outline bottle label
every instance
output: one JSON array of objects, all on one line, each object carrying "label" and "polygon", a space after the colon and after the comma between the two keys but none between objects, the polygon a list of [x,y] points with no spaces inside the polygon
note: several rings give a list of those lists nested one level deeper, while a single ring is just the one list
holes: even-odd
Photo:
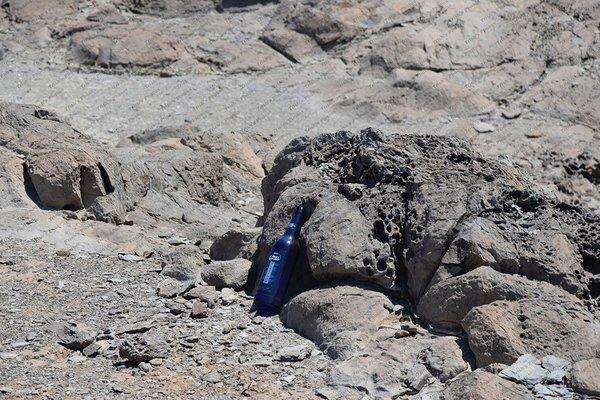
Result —
[{"label": "bottle label", "polygon": [[272,277],[275,267],[276,264],[280,259],[281,258],[279,254],[275,253],[270,256],[269,259],[270,262],[265,273],[265,276],[263,280],[263,284],[269,284],[271,283]]}]

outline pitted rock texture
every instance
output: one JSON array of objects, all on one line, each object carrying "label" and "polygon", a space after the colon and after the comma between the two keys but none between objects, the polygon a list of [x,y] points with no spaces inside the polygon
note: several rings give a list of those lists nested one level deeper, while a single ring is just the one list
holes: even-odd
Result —
[{"label": "pitted rock texture", "polygon": [[[552,354],[575,361],[598,356],[600,325],[592,310],[596,292],[592,283],[597,270],[599,249],[595,239],[600,220],[586,209],[567,205],[531,182],[519,169],[482,157],[461,140],[431,136],[386,135],[371,128],[356,134],[345,131],[294,140],[278,155],[262,186],[266,215],[262,234],[259,238],[259,266],[296,206],[303,203],[310,212],[299,236],[305,250],[297,264],[318,282],[330,284],[342,278],[368,282],[399,296],[408,296],[417,305],[415,312],[425,326],[465,332],[478,367],[500,362],[510,364],[523,354],[531,353],[540,357]],[[328,316],[336,304],[323,289],[307,291],[291,299],[282,312],[282,322],[325,347],[336,341],[321,331],[336,319]],[[359,350],[350,346],[336,345],[333,354],[347,358]],[[430,371],[444,381],[453,371],[441,373],[430,365]],[[362,314],[360,306],[366,299],[357,299],[357,305],[348,307]],[[349,379],[358,379],[353,366]],[[372,348],[359,341],[362,351]],[[400,337],[411,333],[398,328]]]},{"label": "pitted rock texture", "polygon": [[370,129],[357,134],[343,132],[322,135],[314,139],[300,138],[293,141],[280,153],[263,183],[266,216],[263,233],[259,240],[260,260],[264,260],[269,245],[281,230],[294,206],[306,203],[313,213],[304,226],[301,235],[306,247],[308,267],[319,282],[337,278],[352,278],[372,282],[394,290],[407,289],[413,299],[418,300],[432,285],[486,265],[501,273],[521,275],[531,280],[547,282],[577,296],[590,296],[588,284],[600,260],[600,250],[595,240],[599,219],[583,209],[564,205],[534,185],[518,170],[482,157],[459,139],[428,136],[385,136],[380,132]]},{"label": "pitted rock texture", "polygon": [[496,362],[511,364],[521,355],[530,353],[541,357],[550,354],[576,361],[600,356],[600,323],[581,301],[569,301],[562,298],[547,298],[523,299],[516,301],[499,301],[473,308],[461,322],[468,336],[470,347],[476,357],[478,366],[484,366]]}]

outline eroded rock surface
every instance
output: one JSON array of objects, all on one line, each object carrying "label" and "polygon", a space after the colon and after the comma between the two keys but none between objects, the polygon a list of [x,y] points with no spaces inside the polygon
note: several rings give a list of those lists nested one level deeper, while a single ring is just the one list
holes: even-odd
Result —
[{"label": "eroded rock surface", "polygon": [[[442,384],[467,370],[501,363],[510,365],[525,354],[562,357],[570,362],[598,356],[600,324],[591,310],[596,293],[592,283],[599,254],[592,231],[599,221],[590,210],[567,205],[528,179],[520,170],[482,157],[461,140],[429,136],[387,135],[371,128],[356,134],[341,132],[293,140],[276,158],[262,185],[266,214],[257,257],[261,261],[297,204],[304,204],[310,212],[300,234],[306,255],[300,257],[301,268],[323,286],[292,297],[281,314],[282,322],[322,346],[331,355],[343,360],[329,377],[332,386],[361,391],[383,398],[429,392],[452,398],[452,388]],[[332,286],[340,279],[368,282],[374,289],[414,300],[419,321],[436,332],[466,333],[468,343],[445,343],[420,326],[402,320],[411,315],[409,308],[400,307],[394,312],[371,314],[386,307],[369,303],[376,296],[365,293],[345,299],[344,286]],[[538,362],[545,375],[526,389],[486,373],[481,389],[471,381],[469,388],[475,397],[484,395],[486,386],[512,391],[515,398],[530,398],[536,393],[570,392],[558,378],[545,387],[548,371]],[[393,363],[395,374],[382,371],[383,365]],[[388,312],[396,306],[387,304]]]},{"label": "eroded rock surface", "polygon": [[[592,227],[598,224],[597,218],[585,210],[566,206],[534,186],[515,169],[481,157],[460,140],[427,136],[384,136],[376,130],[366,130],[358,134],[343,132],[323,135],[312,140],[304,138],[295,140],[276,158],[274,166],[263,183],[266,217],[259,248],[262,259],[276,235],[284,225],[284,217],[300,202],[311,206],[312,215],[303,228],[302,237],[307,246],[307,261],[313,276],[321,282],[336,278],[351,278],[374,282],[383,287],[399,291],[406,288],[413,299],[418,299],[437,283],[486,265],[495,270],[500,281],[503,274],[517,274],[534,281],[547,282],[577,296],[589,296],[589,282],[599,255]],[[526,285],[535,283],[519,278]]]}]

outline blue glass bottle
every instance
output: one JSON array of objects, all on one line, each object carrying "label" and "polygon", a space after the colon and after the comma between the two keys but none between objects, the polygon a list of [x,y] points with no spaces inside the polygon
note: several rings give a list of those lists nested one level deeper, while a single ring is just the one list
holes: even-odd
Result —
[{"label": "blue glass bottle", "polygon": [[299,205],[296,209],[291,220],[288,225],[284,234],[276,240],[272,248],[265,266],[261,275],[257,290],[254,296],[254,305],[260,315],[273,315],[278,313],[282,306],[287,288],[297,257],[299,245],[298,239],[305,207]]}]

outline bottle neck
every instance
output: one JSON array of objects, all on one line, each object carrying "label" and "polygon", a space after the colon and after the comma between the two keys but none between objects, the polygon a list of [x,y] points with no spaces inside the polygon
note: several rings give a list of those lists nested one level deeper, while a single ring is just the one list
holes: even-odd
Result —
[{"label": "bottle neck", "polygon": [[304,206],[298,206],[295,211],[289,223],[285,232],[285,236],[298,236],[301,226],[303,213],[304,213]]}]

